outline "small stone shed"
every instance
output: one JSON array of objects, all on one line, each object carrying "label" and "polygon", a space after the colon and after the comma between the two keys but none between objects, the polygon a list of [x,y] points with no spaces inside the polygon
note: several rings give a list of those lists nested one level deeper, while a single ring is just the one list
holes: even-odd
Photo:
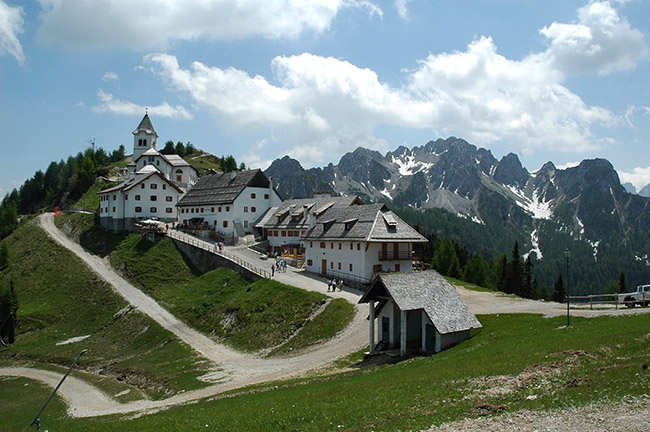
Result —
[{"label": "small stone shed", "polygon": [[375,340],[382,341],[387,349],[400,348],[400,355],[405,356],[407,348],[418,349],[425,352],[435,353],[461,342],[470,337],[470,329],[482,327],[460,295],[455,287],[434,270],[424,272],[388,273],[378,275],[373,281],[358,303],[369,303],[369,333],[371,354],[375,349]]}]

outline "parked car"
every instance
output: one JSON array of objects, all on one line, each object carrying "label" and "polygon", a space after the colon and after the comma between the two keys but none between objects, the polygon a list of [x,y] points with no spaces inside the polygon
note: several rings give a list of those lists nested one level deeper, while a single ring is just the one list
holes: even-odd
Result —
[{"label": "parked car", "polygon": [[619,302],[624,303],[629,307],[633,307],[637,304],[642,307],[644,307],[650,304],[650,284],[645,285],[641,285],[637,286],[636,291],[622,294],[619,294]]}]

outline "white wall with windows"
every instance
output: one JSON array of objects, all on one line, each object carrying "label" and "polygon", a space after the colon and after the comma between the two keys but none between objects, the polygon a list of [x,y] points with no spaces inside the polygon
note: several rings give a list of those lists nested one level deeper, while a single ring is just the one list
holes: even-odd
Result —
[{"label": "white wall with windows", "polygon": [[215,205],[203,205],[179,206],[178,215],[180,222],[187,225],[191,223],[192,219],[208,226],[227,237],[235,236],[236,230],[236,224],[239,224],[246,234],[252,233],[254,224],[270,207],[272,202],[279,201],[279,197],[275,191],[268,188],[246,187],[238,197],[232,203]]},{"label": "white wall with windows", "polygon": [[[372,243],[363,241],[355,242],[330,240],[326,241],[308,241],[304,241],[306,269],[311,272],[352,279],[359,278],[370,280],[375,272],[408,272],[412,270],[412,259],[408,258],[413,245],[409,243],[399,243],[396,256],[394,251],[395,243]],[[400,257],[404,259],[394,259]]]}]

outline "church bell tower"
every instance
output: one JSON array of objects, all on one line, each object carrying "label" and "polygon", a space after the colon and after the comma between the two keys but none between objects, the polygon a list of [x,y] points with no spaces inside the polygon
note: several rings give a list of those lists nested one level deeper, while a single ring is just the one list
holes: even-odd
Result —
[{"label": "church bell tower", "polygon": [[144,152],[151,148],[156,149],[156,141],[158,136],[154,129],[147,112],[138,126],[134,132],[133,130],[134,140],[133,159],[134,163]]}]

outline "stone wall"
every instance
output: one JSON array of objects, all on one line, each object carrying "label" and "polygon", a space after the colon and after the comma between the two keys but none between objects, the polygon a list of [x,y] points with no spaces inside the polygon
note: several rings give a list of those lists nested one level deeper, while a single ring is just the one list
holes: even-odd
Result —
[{"label": "stone wall", "polygon": [[174,239],[173,240],[179,250],[189,258],[191,262],[197,269],[203,273],[205,273],[220,267],[226,267],[238,272],[241,276],[250,281],[254,282],[262,278],[261,276],[219,255]]}]

